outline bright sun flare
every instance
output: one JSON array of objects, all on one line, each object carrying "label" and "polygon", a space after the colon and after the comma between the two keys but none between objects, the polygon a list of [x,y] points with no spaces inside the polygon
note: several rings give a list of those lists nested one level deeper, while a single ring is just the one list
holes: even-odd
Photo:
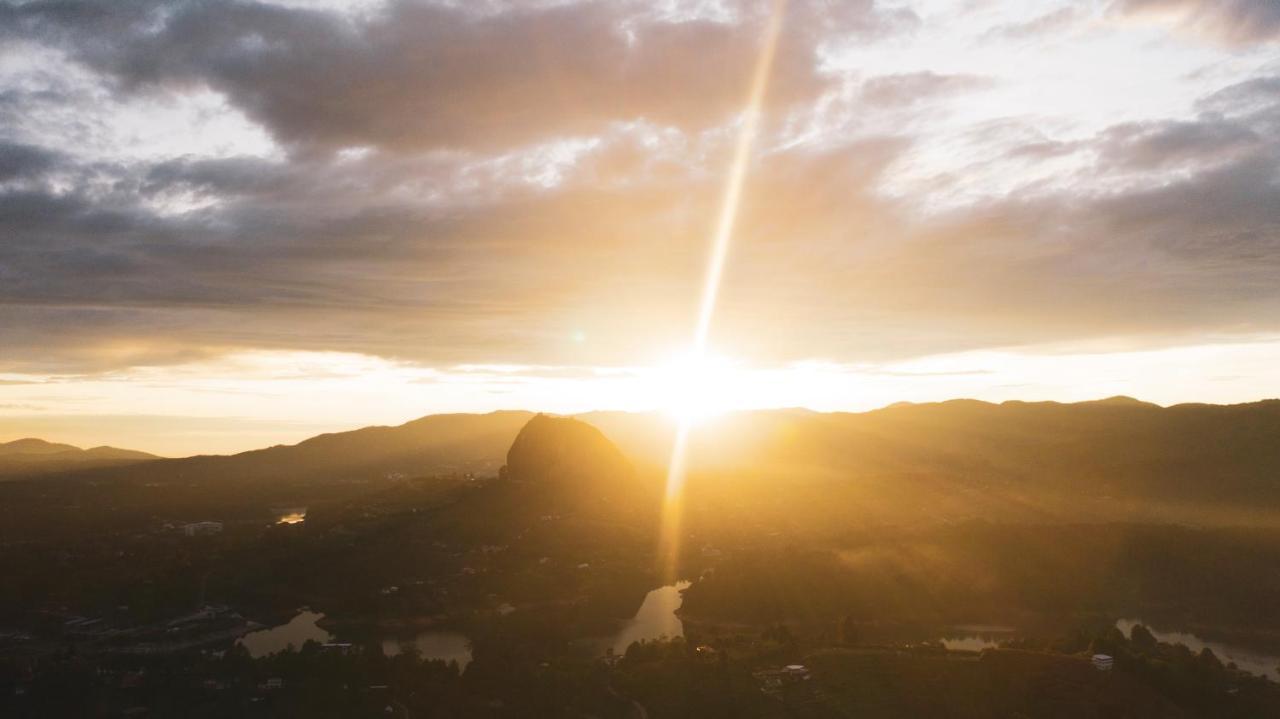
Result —
[{"label": "bright sun flare", "polygon": [[732,409],[742,399],[737,394],[743,389],[734,381],[735,369],[727,359],[712,355],[692,353],[673,358],[659,367],[656,383],[661,393],[661,406],[681,424],[696,424],[715,417]]}]

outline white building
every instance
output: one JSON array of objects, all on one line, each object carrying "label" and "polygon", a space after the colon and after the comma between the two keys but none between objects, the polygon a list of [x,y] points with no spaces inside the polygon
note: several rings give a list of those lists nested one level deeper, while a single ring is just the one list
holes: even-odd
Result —
[{"label": "white building", "polygon": [[202,521],[200,522],[189,523],[182,526],[183,534],[189,537],[213,535],[223,531],[223,523],[214,521]]},{"label": "white building", "polygon": [[1112,670],[1114,663],[1113,657],[1103,654],[1096,654],[1092,656],[1092,663],[1097,670],[1102,671],[1108,671]]},{"label": "white building", "polygon": [[794,679],[809,679],[809,671],[804,665],[796,664],[786,665],[783,670],[787,677]]}]

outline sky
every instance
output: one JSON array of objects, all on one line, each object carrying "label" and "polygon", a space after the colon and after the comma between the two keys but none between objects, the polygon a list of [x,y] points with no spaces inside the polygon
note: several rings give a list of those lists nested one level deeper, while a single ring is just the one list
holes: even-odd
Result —
[{"label": "sky", "polygon": [[[515,408],[565,412],[599,409],[700,411],[792,406],[839,411],[959,397],[1070,401],[1125,394],[1156,402],[1244,402],[1280,395],[1280,3],[1270,0],[790,0],[407,0],[336,2],[0,0],[0,441],[31,435],[88,446],[106,443],[170,454],[237,451],[373,423],[394,424],[430,413]],[[689,359],[733,160],[745,128],[752,128],[703,355]],[[778,31],[757,113],[747,105],[772,22]]]}]

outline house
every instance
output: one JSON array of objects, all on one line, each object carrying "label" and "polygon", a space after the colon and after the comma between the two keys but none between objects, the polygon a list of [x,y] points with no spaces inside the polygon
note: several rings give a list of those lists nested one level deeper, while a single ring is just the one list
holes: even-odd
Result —
[{"label": "house", "polygon": [[1096,654],[1092,656],[1092,665],[1099,671],[1108,671],[1112,670],[1114,663],[1113,657],[1103,654]]},{"label": "house", "polygon": [[695,656],[699,659],[704,661],[721,659],[722,655],[720,651],[709,645],[703,644],[696,647],[695,652]]},{"label": "house", "polygon": [[264,685],[265,689],[270,690],[278,690],[283,688],[284,682],[282,678],[277,677],[273,677],[267,679]]},{"label": "house", "polygon": [[794,680],[805,680],[809,678],[809,670],[803,665],[795,664],[785,666],[783,670],[786,676]]},{"label": "house", "polygon": [[761,683],[761,691],[767,695],[777,698],[781,696],[789,687],[793,687],[809,679],[809,670],[804,665],[795,664],[776,669],[764,669],[753,672],[753,676]]},{"label": "house", "polygon": [[223,523],[214,521],[201,521],[182,525],[182,530],[185,536],[189,537],[213,535],[223,532]]}]

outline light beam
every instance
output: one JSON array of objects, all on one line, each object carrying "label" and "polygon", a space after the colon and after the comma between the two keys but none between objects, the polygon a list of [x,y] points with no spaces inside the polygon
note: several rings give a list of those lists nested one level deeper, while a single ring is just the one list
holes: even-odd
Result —
[{"label": "light beam", "polygon": [[[752,76],[748,94],[736,140],[731,165],[724,184],[719,212],[712,236],[711,249],[693,339],[692,360],[699,361],[706,353],[709,333],[717,302],[725,265],[739,212],[744,184],[757,134],[769,77],[775,55],[787,0],[774,0]],[[668,468],[660,534],[659,558],[662,563],[660,569],[667,583],[677,580],[683,491],[686,477],[688,448],[692,422],[688,417],[679,420]]]}]

